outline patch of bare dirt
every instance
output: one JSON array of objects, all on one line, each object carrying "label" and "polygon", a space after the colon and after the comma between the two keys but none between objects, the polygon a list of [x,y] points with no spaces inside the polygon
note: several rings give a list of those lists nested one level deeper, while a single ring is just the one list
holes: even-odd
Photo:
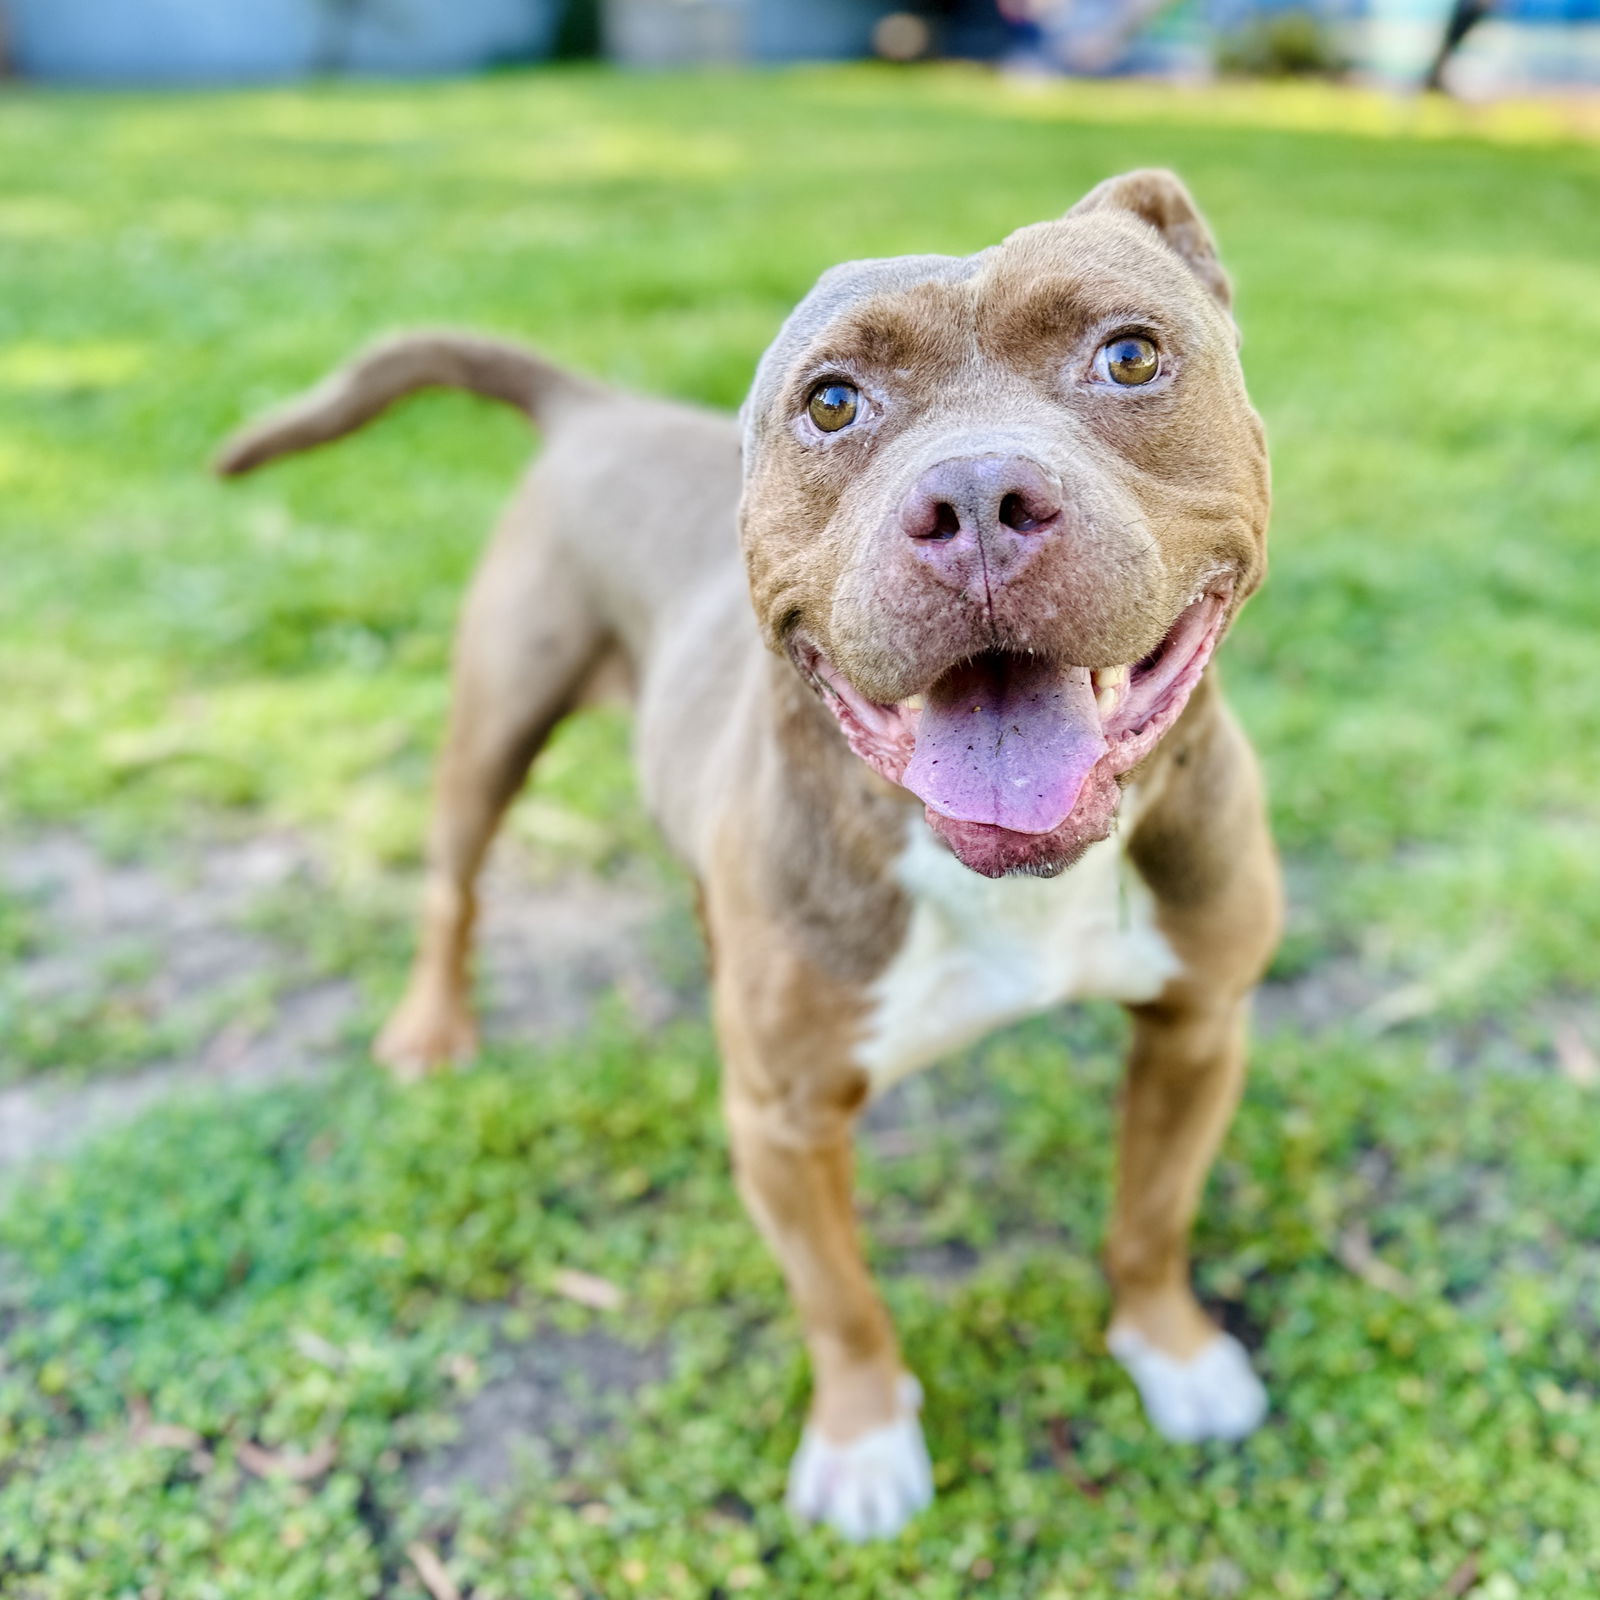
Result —
[{"label": "patch of bare dirt", "polygon": [[[26,907],[27,940],[22,957],[3,978],[10,1007],[61,1012],[59,1047],[66,1072],[56,1073],[50,1055],[3,1063],[13,1084],[0,1091],[0,1167],[61,1151],[169,1095],[217,1083],[246,1086],[305,1073],[336,1042],[357,1003],[351,986],[307,973],[303,959],[251,926],[261,900],[313,875],[316,866],[300,841],[282,834],[196,846],[158,862],[112,860],[80,834],[58,831],[0,845],[0,889]],[[155,1061],[126,1072],[96,1074],[80,1060],[73,1018],[96,1007],[136,1018],[153,1041],[181,1038],[193,1046],[180,1058]]]},{"label": "patch of bare dirt", "polygon": [[610,879],[579,872],[544,881],[509,844],[497,851],[480,892],[479,968],[485,1037],[505,1039],[543,1037],[579,1029],[590,1020],[599,997],[616,993],[644,1026],[658,1026],[683,1011],[699,990],[692,976],[688,989],[665,976],[659,943],[664,940],[686,940],[697,947],[685,960],[668,963],[698,976],[698,932],[688,923],[664,925],[668,910],[663,892],[631,879]]},{"label": "patch of bare dirt", "polygon": [[[26,909],[23,956],[0,975],[0,1000],[16,1014],[26,1007],[58,1017],[59,1053],[0,1062],[0,1170],[35,1157],[59,1154],[167,1097],[217,1088],[247,1088],[316,1075],[349,1050],[361,1048],[374,1019],[351,978],[319,969],[296,930],[336,888],[326,862],[304,838],[283,831],[240,840],[193,841],[154,860],[114,860],[80,833],[59,831],[0,841],[0,892]],[[615,992],[646,1025],[662,1022],[687,1004],[686,990],[663,979],[651,943],[659,938],[665,896],[645,881],[601,879],[587,873],[541,878],[514,848],[498,851],[483,885],[480,948],[484,1033],[489,1040],[553,1036],[584,1026],[601,997]],[[157,1048],[154,1060],[86,1064],[73,1037],[74,1017],[96,1009],[132,1018]],[[393,892],[383,897],[409,925],[413,893]]]},{"label": "patch of bare dirt", "polygon": [[464,1488],[490,1494],[511,1484],[524,1454],[542,1455],[546,1464],[563,1470],[578,1442],[616,1424],[621,1405],[642,1386],[665,1377],[668,1357],[661,1347],[636,1348],[595,1329],[578,1335],[546,1328],[527,1341],[498,1349],[489,1359],[489,1378],[458,1411],[456,1441],[424,1455],[411,1471],[410,1486],[426,1508],[440,1508]]},{"label": "patch of bare dirt", "polygon": [[1409,977],[1352,956],[1332,957],[1291,978],[1269,980],[1257,991],[1254,1014],[1256,1031],[1264,1035],[1282,1031],[1316,1034],[1349,1030],[1370,1037],[1410,1032],[1425,1040],[1429,1059],[1439,1070],[1559,1073],[1586,1086],[1600,1086],[1600,1003],[1592,996],[1554,990],[1537,997],[1512,1015],[1479,1014],[1463,1019],[1454,1006],[1481,981],[1498,950],[1481,943],[1467,948],[1457,959],[1422,977]]}]

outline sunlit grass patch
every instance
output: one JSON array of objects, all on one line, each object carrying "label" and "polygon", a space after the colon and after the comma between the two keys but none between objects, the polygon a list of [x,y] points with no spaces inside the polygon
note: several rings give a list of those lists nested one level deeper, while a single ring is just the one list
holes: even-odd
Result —
[{"label": "sunlit grass patch", "polygon": [[[0,221],[68,202],[90,208],[91,233],[47,239],[16,229],[0,304],[4,417],[1,612],[12,692],[0,704],[5,808],[15,819],[88,815],[124,833],[197,803],[241,807],[342,832],[348,847],[392,860],[419,834],[423,768],[440,732],[448,634],[465,572],[532,441],[517,419],[455,396],[420,401],[360,438],[237,487],[208,484],[201,468],[221,433],[390,325],[444,319],[516,331],[616,381],[733,406],[764,340],[817,270],[846,255],[975,247],[1063,206],[1108,171],[1150,161],[1177,165],[1212,215],[1238,287],[1246,366],[1273,438],[1277,491],[1272,576],[1225,652],[1224,669],[1262,750],[1285,847],[1329,864],[1317,925],[1347,947],[1389,915],[1439,932],[1494,924],[1514,946],[1550,950],[1497,999],[1583,978],[1569,954],[1600,938],[1600,882],[1582,861],[1553,938],[1537,886],[1573,864],[1543,819],[1594,826],[1600,711],[1587,668],[1595,627],[1586,471],[1600,396],[1582,364],[1544,381],[1552,338],[1580,349],[1597,311],[1583,289],[1595,258],[1600,150],[1550,134],[1535,144],[1487,140],[1475,116],[1309,87],[1168,91],[1145,85],[1065,86],[1032,93],[974,74],[859,71],[673,81],[565,72],[467,85],[112,101],[23,97],[3,109],[17,138],[0,180]],[[620,768],[603,783],[607,816],[631,818]],[[1398,938],[1420,966],[1451,955]],[[184,196],[165,182],[183,148]]]}]

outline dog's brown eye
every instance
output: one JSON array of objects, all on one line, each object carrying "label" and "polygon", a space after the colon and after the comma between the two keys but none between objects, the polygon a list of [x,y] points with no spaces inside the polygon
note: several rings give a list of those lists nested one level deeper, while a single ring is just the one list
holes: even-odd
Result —
[{"label": "dog's brown eye", "polygon": [[1106,373],[1114,383],[1125,386],[1136,386],[1148,383],[1158,374],[1160,363],[1159,351],[1151,340],[1136,336],[1125,336],[1112,341],[1103,348]]},{"label": "dog's brown eye", "polygon": [[808,415],[819,430],[826,432],[836,432],[850,425],[857,418],[860,398],[857,390],[849,384],[831,379],[817,385],[811,393],[808,404]]}]

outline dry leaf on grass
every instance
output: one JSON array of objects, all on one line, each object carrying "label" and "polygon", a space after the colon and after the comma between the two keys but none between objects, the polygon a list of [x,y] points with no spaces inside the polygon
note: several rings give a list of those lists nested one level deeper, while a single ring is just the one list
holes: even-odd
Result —
[{"label": "dry leaf on grass", "polygon": [[406,1554],[433,1600],[462,1600],[462,1592],[437,1553],[431,1546],[419,1541],[407,1545]]},{"label": "dry leaf on grass", "polygon": [[1454,998],[1473,989],[1493,968],[1503,953],[1506,944],[1502,935],[1491,933],[1439,965],[1425,977],[1403,985],[1379,997],[1356,1016],[1356,1026],[1369,1034],[1378,1035],[1428,1017]]},{"label": "dry leaf on grass", "polygon": [[345,1353],[330,1341],[310,1329],[297,1329],[292,1332],[291,1341],[296,1349],[307,1358],[331,1370],[340,1371],[345,1364]]},{"label": "dry leaf on grass", "polygon": [[440,1364],[443,1370],[459,1388],[468,1389],[477,1387],[480,1375],[480,1369],[477,1361],[471,1354],[464,1352],[454,1352],[442,1358]]},{"label": "dry leaf on grass", "polygon": [[1340,1235],[1335,1248],[1336,1257],[1346,1269],[1373,1287],[1402,1299],[1410,1298],[1414,1291],[1412,1283],[1403,1272],[1383,1260],[1375,1253],[1367,1226],[1363,1224],[1353,1224]]},{"label": "dry leaf on grass", "polygon": [[324,1475],[334,1465],[338,1451],[333,1440],[329,1438],[305,1453],[269,1450],[249,1440],[241,1441],[236,1448],[236,1455],[240,1464],[253,1475],[267,1479],[277,1478],[297,1483],[309,1482]]},{"label": "dry leaf on grass", "polygon": [[625,1301],[625,1294],[617,1285],[602,1277],[574,1269],[561,1269],[556,1272],[551,1280],[554,1291],[567,1298],[596,1310],[611,1311],[620,1309]]},{"label": "dry leaf on grass", "polygon": [[1104,1492],[1103,1486],[1086,1473],[1078,1456],[1071,1424],[1065,1418],[1055,1417],[1048,1421],[1046,1431],[1052,1457],[1058,1471],[1075,1488],[1091,1500],[1099,1500]]},{"label": "dry leaf on grass", "polygon": [[1475,1553],[1464,1559],[1445,1584],[1441,1593],[1445,1600],[1460,1600],[1474,1585],[1479,1574],[1480,1565],[1479,1556]]},{"label": "dry leaf on grass", "polygon": [[128,1406],[131,1435],[138,1444],[158,1448],[170,1448],[193,1451],[201,1447],[204,1438],[195,1430],[179,1425],[154,1421],[147,1401],[142,1397],[136,1397]]},{"label": "dry leaf on grass", "polygon": [[1600,1058],[1574,1022],[1563,1022],[1556,1030],[1554,1043],[1557,1061],[1562,1073],[1569,1081],[1586,1088],[1600,1084]]},{"label": "dry leaf on grass", "polygon": [[203,1060],[207,1069],[224,1071],[236,1065],[245,1055],[258,1036],[258,1029],[252,1025],[236,1020],[224,1026],[204,1048]]}]

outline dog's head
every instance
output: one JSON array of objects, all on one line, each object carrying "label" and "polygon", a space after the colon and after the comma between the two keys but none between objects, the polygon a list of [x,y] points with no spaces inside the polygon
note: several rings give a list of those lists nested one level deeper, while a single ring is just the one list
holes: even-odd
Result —
[{"label": "dog's head", "polygon": [[746,410],[742,541],[757,613],[770,644],[787,654],[830,706],[857,756],[926,803],[928,821],[966,865],[986,875],[1059,872],[1113,827],[1121,782],[1177,719],[1233,613],[1262,577],[1269,487],[1263,433],[1244,391],[1227,283],[1205,223],[1173,174],[1147,170],[1104,182],[1060,220],[1028,227],[972,258],[912,257],[851,263],[828,271],[788,320],[761,362]]}]

